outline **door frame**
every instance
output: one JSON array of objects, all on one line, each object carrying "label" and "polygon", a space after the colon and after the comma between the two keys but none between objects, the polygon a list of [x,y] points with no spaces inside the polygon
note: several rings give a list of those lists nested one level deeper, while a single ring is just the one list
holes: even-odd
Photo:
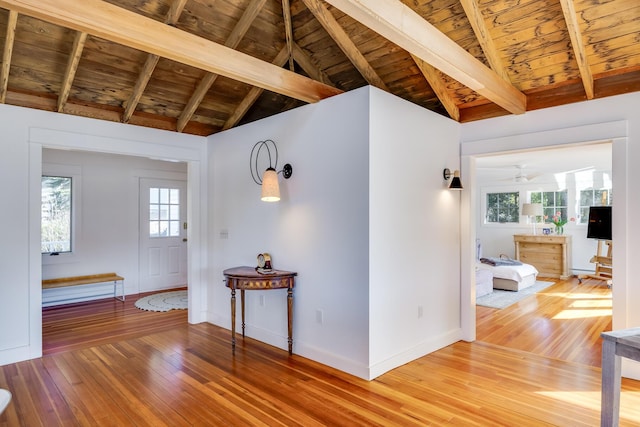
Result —
[{"label": "door frame", "polygon": [[188,277],[189,281],[188,308],[188,322],[192,324],[207,321],[206,267],[207,241],[206,237],[208,197],[206,187],[208,170],[207,159],[207,138],[190,135],[171,133],[171,143],[164,134],[161,139],[152,131],[139,132],[136,127],[126,126],[116,123],[100,123],[91,134],[62,130],[33,127],[29,129],[29,300],[29,342],[24,359],[42,357],[42,272],[40,246],[40,229],[42,152],[42,148],[67,149],[150,158],[160,160],[187,162],[187,221],[189,225],[187,236]]},{"label": "door frame", "polygon": [[[181,228],[179,239],[188,244],[188,228],[182,225],[188,224],[188,213],[189,207],[187,201],[186,191],[188,184],[186,177],[182,179],[176,178],[169,178],[165,176],[160,177],[152,176],[154,177],[138,175],[138,222],[139,226],[138,247],[138,292],[142,291],[142,269],[143,245],[142,241],[144,233],[148,238],[148,223],[146,231],[143,225],[142,220],[144,216],[144,208],[149,209],[148,202],[148,197],[143,194],[142,188],[145,181],[150,181],[162,186],[166,184],[179,182],[184,184],[185,194],[180,193],[180,230]],[[188,288],[188,250],[186,250],[185,256],[187,260],[187,264],[184,283]],[[142,201],[147,199],[147,205],[143,206]],[[164,286],[156,290],[169,289]],[[143,292],[148,292],[145,289]]]},{"label": "door frame", "polygon": [[[626,120],[617,121],[552,130],[540,130],[527,133],[461,143],[461,172],[470,189],[476,189],[476,157],[499,154],[516,151],[559,147],[612,141],[612,154],[613,186],[616,190],[615,208],[613,212],[613,232],[616,238],[616,244],[613,249],[616,273],[615,285],[612,289],[612,317],[613,329],[629,328],[627,300],[628,266],[627,254],[629,219],[627,212],[628,195],[627,176],[628,129]],[[476,340],[475,273],[475,246],[477,207],[476,190],[463,192],[461,200],[461,291],[461,324],[463,340],[470,342]],[[623,375],[633,378],[640,376],[640,371],[630,364],[623,363]]]}]

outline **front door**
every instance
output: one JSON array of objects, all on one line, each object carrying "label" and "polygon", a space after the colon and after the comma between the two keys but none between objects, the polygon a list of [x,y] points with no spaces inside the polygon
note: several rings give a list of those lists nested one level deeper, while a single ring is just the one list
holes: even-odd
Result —
[{"label": "front door", "polygon": [[142,178],[140,182],[140,219],[139,290],[142,292],[187,286],[187,264],[186,181],[150,179]]}]

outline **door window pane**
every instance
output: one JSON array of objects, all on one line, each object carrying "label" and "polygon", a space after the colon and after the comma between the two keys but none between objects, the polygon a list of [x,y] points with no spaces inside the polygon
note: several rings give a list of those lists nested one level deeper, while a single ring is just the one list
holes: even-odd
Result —
[{"label": "door window pane", "polygon": [[180,201],[179,189],[163,188],[150,188],[150,205],[149,209],[150,215],[149,219],[150,223],[149,231],[152,238],[167,237],[176,237],[180,236]]}]

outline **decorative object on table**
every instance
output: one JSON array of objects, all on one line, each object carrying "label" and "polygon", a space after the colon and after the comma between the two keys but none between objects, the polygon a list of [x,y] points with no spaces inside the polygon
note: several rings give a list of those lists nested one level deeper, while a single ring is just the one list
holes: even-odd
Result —
[{"label": "decorative object on table", "polygon": [[188,308],[188,294],[187,290],[182,290],[178,291],[174,291],[158,293],[141,298],[135,302],[135,306],[140,309],[145,311],[166,312],[172,310],[184,310]]},{"label": "decorative object on table", "polygon": [[[567,224],[568,220],[562,217],[562,213],[559,211],[553,216],[552,215],[551,221],[555,226],[555,231],[556,235],[563,235],[564,233],[564,226]],[[570,218],[569,222],[570,221],[575,221],[575,218]],[[545,216],[545,220],[549,217]]]},{"label": "decorative object on table", "polygon": [[524,203],[522,209],[522,215],[527,216],[533,225],[533,230],[532,234],[535,235],[537,234],[536,226],[538,221],[538,217],[543,215],[543,207],[541,203]]},{"label": "decorative object on table", "polygon": [[[280,172],[285,179],[289,179],[292,174],[292,166],[288,163],[284,165],[282,170],[276,171],[278,160],[278,152],[276,144],[273,140],[268,139],[266,140],[257,142],[252,149],[250,157],[250,168],[252,177],[255,183],[262,186],[261,197],[262,201],[271,202],[280,201],[280,190],[277,176]],[[265,150],[268,157],[268,166],[262,175],[260,175],[259,159],[261,151]]]},{"label": "decorative object on table", "polygon": [[271,257],[269,253],[260,253],[257,257],[257,264],[256,271],[262,274],[270,274],[273,272],[272,265]]},{"label": "decorative object on table", "polygon": [[551,229],[549,228],[544,228],[542,229],[543,235],[550,235],[551,233]]},{"label": "decorative object on table", "polygon": [[462,190],[463,188],[462,184],[461,183],[460,174],[459,170],[455,170],[452,175],[450,169],[446,168],[443,171],[443,177],[445,181],[449,181],[450,178],[452,178],[450,184],[448,188],[452,190]]},{"label": "decorative object on table", "polygon": [[525,288],[518,291],[512,291],[496,289],[494,288],[492,293],[476,298],[476,305],[498,309],[504,309],[528,297],[549,287],[554,284],[554,282],[544,281],[536,281],[534,285]]},{"label": "decorative object on table", "polygon": [[231,315],[232,351],[235,355],[236,340],[235,335],[236,313],[236,289],[241,290],[241,304],[242,336],[245,337],[245,290],[287,289],[287,307],[288,329],[288,351],[290,356],[292,354],[293,308],[293,289],[295,284],[294,277],[298,274],[294,272],[279,270],[272,270],[271,274],[267,275],[263,275],[257,272],[255,268],[242,266],[224,270],[223,273],[225,277],[226,285],[231,291]]}]

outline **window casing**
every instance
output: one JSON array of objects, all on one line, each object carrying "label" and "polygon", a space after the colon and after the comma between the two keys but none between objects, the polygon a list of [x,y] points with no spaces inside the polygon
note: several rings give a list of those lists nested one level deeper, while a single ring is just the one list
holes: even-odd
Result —
[{"label": "window casing", "polygon": [[519,208],[519,192],[504,192],[486,193],[486,223],[518,223],[520,219]]},{"label": "window casing", "polygon": [[42,175],[41,212],[41,253],[46,254],[51,254],[68,253],[72,252],[72,219],[73,199],[72,190],[73,186],[71,177]]}]

